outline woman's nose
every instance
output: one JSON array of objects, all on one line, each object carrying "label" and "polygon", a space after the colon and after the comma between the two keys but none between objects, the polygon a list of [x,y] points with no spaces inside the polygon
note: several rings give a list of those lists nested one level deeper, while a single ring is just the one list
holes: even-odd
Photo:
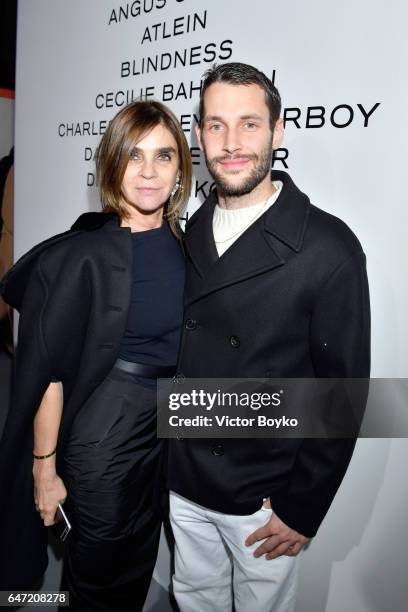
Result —
[{"label": "woman's nose", "polygon": [[152,178],[154,177],[156,172],[155,171],[154,161],[150,159],[145,158],[142,163],[141,168],[141,175],[145,178]]}]

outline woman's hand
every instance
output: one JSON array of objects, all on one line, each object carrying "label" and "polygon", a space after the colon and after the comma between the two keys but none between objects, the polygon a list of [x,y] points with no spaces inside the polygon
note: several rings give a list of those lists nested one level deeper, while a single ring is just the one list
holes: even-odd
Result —
[{"label": "woman's hand", "polygon": [[49,526],[54,524],[55,515],[59,503],[63,503],[66,499],[67,493],[65,486],[62,480],[57,474],[54,467],[42,466],[37,466],[38,462],[34,461],[33,471],[34,481],[34,499],[36,508],[39,512],[45,526]]}]

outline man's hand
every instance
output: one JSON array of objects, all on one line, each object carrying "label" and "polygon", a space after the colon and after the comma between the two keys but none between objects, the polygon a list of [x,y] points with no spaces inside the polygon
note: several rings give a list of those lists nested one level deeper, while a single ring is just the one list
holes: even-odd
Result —
[{"label": "man's hand", "polygon": [[304,546],[310,539],[290,528],[273,513],[270,520],[266,524],[249,535],[245,542],[245,546],[250,546],[256,542],[261,540],[265,540],[253,553],[254,557],[259,557],[266,553],[266,559],[271,560],[281,555],[296,556]]}]

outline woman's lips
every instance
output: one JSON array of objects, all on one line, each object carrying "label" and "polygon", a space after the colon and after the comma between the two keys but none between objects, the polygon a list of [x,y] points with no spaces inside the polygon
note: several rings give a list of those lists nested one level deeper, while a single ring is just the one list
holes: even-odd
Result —
[{"label": "woman's lips", "polygon": [[159,191],[159,188],[143,187],[136,187],[137,191],[145,195],[152,195]]}]

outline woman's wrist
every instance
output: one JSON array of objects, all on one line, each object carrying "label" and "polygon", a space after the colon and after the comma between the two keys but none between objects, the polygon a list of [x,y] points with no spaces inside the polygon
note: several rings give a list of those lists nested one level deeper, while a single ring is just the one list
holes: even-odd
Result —
[{"label": "woman's wrist", "polygon": [[33,458],[36,460],[45,460],[51,457],[56,454],[56,447],[53,451],[46,453],[38,453],[34,452],[33,454]]},{"label": "woman's wrist", "polygon": [[43,477],[50,478],[56,475],[56,469],[55,454],[46,459],[40,460],[33,459],[33,473],[34,477]]}]

